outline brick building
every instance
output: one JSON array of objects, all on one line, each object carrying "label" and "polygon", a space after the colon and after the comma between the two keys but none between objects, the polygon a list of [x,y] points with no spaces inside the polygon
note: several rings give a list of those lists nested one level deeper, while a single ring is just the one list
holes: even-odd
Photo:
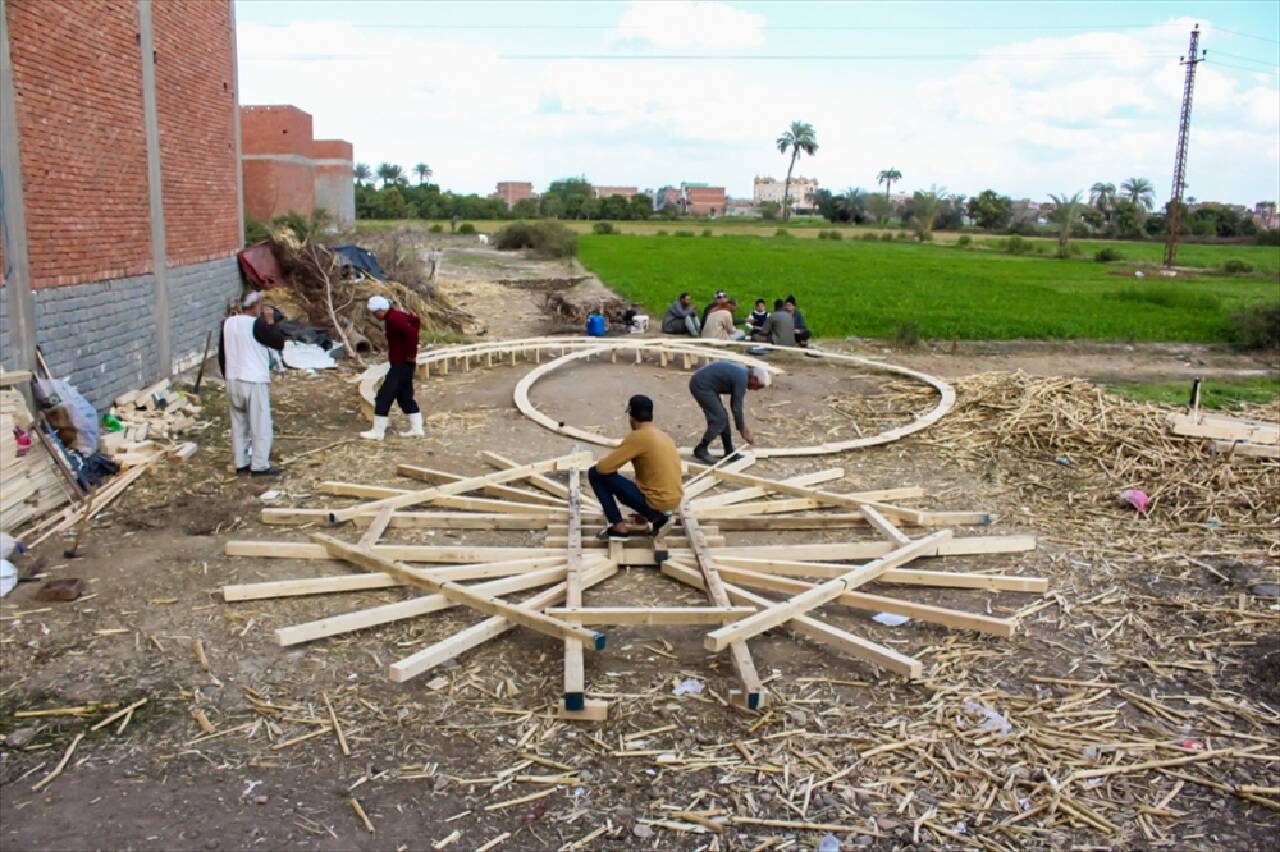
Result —
[{"label": "brick building", "polygon": [[632,199],[638,192],[637,187],[631,186],[596,186],[592,186],[593,197],[597,199],[607,198],[616,195],[622,196],[628,200]]},{"label": "brick building", "polygon": [[169,0],[157,4],[123,0],[0,0],[0,174],[3,178],[3,297],[0,301],[0,359],[8,369],[31,369],[38,344],[55,375],[68,378],[99,407],[124,391],[149,384],[200,358],[207,331],[215,329],[241,286],[234,254],[241,244],[234,22],[231,0]]},{"label": "brick building", "polygon": [[355,215],[352,144],[334,139],[318,140],[313,138],[312,116],[299,108],[288,105],[240,106],[244,201],[246,214],[262,222],[292,212],[309,215],[317,206],[327,210],[341,230],[354,227]]},{"label": "brick building", "polygon": [[704,184],[683,184],[683,208],[685,212],[697,216],[707,216],[714,217],[724,215],[728,203],[724,187],[711,187]]},{"label": "brick building", "polygon": [[532,183],[526,182],[503,181],[496,184],[496,191],[493,197],[502,199],[509,210],[519,201],[535,197]]}]

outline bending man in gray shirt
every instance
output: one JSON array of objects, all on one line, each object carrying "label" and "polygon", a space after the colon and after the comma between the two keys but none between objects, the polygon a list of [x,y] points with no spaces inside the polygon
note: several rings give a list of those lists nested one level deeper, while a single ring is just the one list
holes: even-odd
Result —
[{"label": "bending man in gray shirt", "polygon": [[747,443],[753,443],[753,436],[745,421],[744,401],[747,390],[756,390],[768,385],[770,378],[768,373],[763,367],[748,367],[728,361],[716,361],[697,370],[691,378],[689,387],[692,395],[702,409],[707,421],[706,431],[693,451],[694,457],[703,464],[712,465],[714,461],[708,452],[708,444],[718,436],[722,439],[725,457],[733,454],[732,429],[721,396],[728,394],[735,425]]}]

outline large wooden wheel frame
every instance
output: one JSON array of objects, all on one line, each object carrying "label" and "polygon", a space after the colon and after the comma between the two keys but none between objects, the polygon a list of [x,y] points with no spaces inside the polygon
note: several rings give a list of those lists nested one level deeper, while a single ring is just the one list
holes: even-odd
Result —
[{"label": "large wooden wheel frame", "polygon": [[[492,366],[505,360],[514,366],[522,356],[537,364],[516,384],[514,403],[526,416],[546,429],[576,440],[606,447],[617,446],[619,440],[556,420],[539,409],[530,399],[530,391],[536,382],[552,372],[579,361],[608,356],[613,362],[630,358],[638,365],[650,359],[662,367],[681,365],[686,369],[711,360],[731,360],[748,366],[762,366],[774,374],[786,372],[776,365],[737,351],[749,347],[760,347],[771,353],[797,353],[794,348],[734,341],[683,341],[671,338],[611,338],[532,338],[443,347],[418,353],[419,376],[447,375],[452,368],[470,369],[474,365]],[[754,448],[756,458],[825,455],[888,443],[928,427],[955,406],[955,392],[951,386],[937,377],[896,365],[847,354],[812,348],[803,351],[821,362],[860,367],[912,379],[932,388],[939,396],[935,407],[907,424],[873,435],[837,442],[795,447]],[[359,379],[359,391],[366,415],[371,416],[375,390],[388,369],[385,364],[369,368]],[[686,456],[692,451],[686,447],[681,450]]]}]

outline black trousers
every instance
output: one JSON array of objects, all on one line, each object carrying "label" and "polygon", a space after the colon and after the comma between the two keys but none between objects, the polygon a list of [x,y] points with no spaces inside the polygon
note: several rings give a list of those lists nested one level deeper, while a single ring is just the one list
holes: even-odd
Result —
[{"label": "black trousers", "polygon": [[414,397],[413,382],[415,363],[404,362],[391,365],[375,397],[374,414],[382,418],[388,416],[393,401],[398,403],[402,411],[407,414],[419,413],[420,409]]},{"label": "black trousers", "polygon": [[732,437],[732,429],[729,414],[724,405],[719,394],[713,390],[695,387],[691,382],[690,390],[695,400],[702,409],[707,422],[707,427],[699,443],[704,448],[718,437],[722,440],[725,454],[733,452]]}]

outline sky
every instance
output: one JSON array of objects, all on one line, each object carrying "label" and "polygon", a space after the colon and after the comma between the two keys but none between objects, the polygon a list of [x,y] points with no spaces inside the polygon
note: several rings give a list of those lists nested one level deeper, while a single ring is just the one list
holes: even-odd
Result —
[{"label": "sky", "polygon": [[896,167],[904,191],[933,188],[972,196],[990,187],[1013,197],[1039,199],[1141,176],[1153,182],[1159,204],[1169,195],[1189,32],[1198,22],[1206,58],[1197,69],[1187,180],[1189,197],[1251,205],[1280,196],[1280,2],[721,2],[717,0],[633,0],[629,2],[428,2],[424,0],[236,0],[240,103],[292,104],[314,115],[315,137],[351,140],[357,162],[429,165],[444,189],[489,194],[500,180],[528,180],[539,190],[558,177],[584,175],[594,183],[649,188],[695,180],[725,187],[732,197],[750,197],[754,175],[784,178],[788,162],[774,142],[794,119],[812,123],[820,149],[794,170],[837,192],[852,186],[875,190],[878,171]]}]

